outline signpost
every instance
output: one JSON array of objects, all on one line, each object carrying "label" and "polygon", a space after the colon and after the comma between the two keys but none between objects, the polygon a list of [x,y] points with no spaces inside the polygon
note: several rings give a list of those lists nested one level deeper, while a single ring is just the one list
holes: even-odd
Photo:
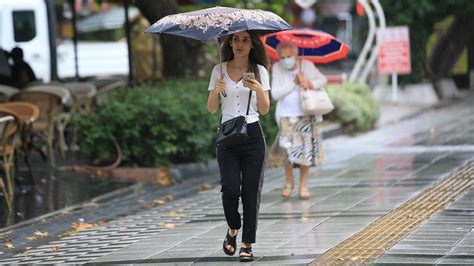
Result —
[{"label": "signpost", "polygon": [[402,74],[409,74],[411,71],[410,46],[409,39],[409,31],[407,26],[400,26],[396,27],[388,27],[383,30],[379,30],[377,33],[377,41],[379,42],[380,48],[378,58],[378,70],[380,74],[392,74],[392,100],[396,102],[398,99],[397,90],[398,86],[397,81],[397,75]]}]

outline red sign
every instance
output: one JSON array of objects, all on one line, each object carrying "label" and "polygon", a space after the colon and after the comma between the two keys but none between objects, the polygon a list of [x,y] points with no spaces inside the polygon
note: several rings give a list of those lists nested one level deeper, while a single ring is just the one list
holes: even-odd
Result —
[{"label": "red sign", "polygon": [[378,65],[379,74],[389,74],[393,73],[400,74],[409,74],[411,70],[410,48],[408,27],[404,26],[398,27],[387,27],[382,32],[380,29],[377,33],[377,40],[379,44]]}]

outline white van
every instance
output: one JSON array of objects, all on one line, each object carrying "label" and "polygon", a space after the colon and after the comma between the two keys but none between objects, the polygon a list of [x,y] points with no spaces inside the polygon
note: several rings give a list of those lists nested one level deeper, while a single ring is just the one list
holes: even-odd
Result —
[{"label": "white van", "polygon": [[[12,48],[19,47],[23,49],[25,61],[30,64],[38,79],[41,79],[46,82],[50,81],[52,76],[51,59],[51,51],[56,51],[57,65],[57,74],[59,78],[67,78],[76,76],[74,49],[72,41],[66,43],[56,44],[56,40],[52,41],[55,49],[50,49],[50,41],[48,16],[46,0],[0,0],[0,48],[10,52]],[[126,42],[78,42],[78,60],[79,76],[83,77],[109,75],[128,75],[128,55]]]}]

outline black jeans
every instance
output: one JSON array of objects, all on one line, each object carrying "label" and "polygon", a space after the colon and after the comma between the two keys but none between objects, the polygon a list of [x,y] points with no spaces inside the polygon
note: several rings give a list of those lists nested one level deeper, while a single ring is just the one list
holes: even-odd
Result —
[{"label": "black jeans", "polygon": [[217,157],[220,170],[222,189],[221,187],[223,205],[224,211],[228,226],[232,229],[241,229],[241,218],[238,210],[239,204],[239,197],[242,197],[243,211],[243,225],[242,242],[247,243],[255,243],[256,232],[261,190],[263,182],[264,165],[266,145],[262,130],[258,121],[247,125],[248,140],[242,144],[222,147],[218,145],[217,150]]}]

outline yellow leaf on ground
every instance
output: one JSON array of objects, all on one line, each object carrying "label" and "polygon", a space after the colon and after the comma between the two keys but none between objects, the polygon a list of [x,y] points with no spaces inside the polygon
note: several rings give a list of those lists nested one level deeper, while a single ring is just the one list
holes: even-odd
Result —
[{"label": "yellow leaf on ground", "polygon": [[172,217],[178,216],[178,213],[175,211],[170,211],[169,213],[168,211],[168,216],[174,216]]},{"label": "yellow leaf on ground", "polygon": [[206,183],[205,184],[201,184],[198,189],[200,191],[208,190],[213,188],[213,185]]},{"label": "yellow leaf on ground", "polygon": [[48,233],[46,232],[36,231],[34,234],[39,237],[44,237],[48,236]]},{"label": "yellow leaf on ground", "polygon": [[31,237],[27,237],[27,240],[31,240],[29,241],[35,240],[38,238],[34,236],[29,236]]},{"label": "yellow leaf on ground", "polygon": [[24,248],[26,249],[24,250],[31,250],[33,248],[29,246]]},{"label": "yellow leaf on ground", "polygon": [[164,226],[162,227],[169,229],[175,228],[176,225],[172,223],[166,223],[162,225]]},{"label": "yellow leaf on ground", "polygon": [[9,243],[7,243],[5,244],[8,249],[14,249],[15,248],[13,244]]},{"label": "yellow leaf on ground", "polygon": [[62,234],[61,237],[72,236],[76,236],[81,231],[91,228],[93,228],[105,223],[106,222],[102,220],[97,223],[91,223],[93,224],[83,222],[82,218],[81,220],[77,222],[73,222],[71,225],[71,230],[68,231]]},{"label": "yellow leaf on ground", "polygon": [[72,224],[72,227],[77,230],[80,231],[87,229],[92,228],[97,226],[97,224],[92,224],[81,222],[77,222]]},{"label": "yellow leaf on ground", "polygon": [[153,202],[157,205],[164,205],[165,203],[165,201],[163,200],[156,200]]},{"label": "yellow leaf on ground", "polygon": [[163,198],[167,201],[169,201],[173,200],[173,196],[171,195],[167,195]]}]

